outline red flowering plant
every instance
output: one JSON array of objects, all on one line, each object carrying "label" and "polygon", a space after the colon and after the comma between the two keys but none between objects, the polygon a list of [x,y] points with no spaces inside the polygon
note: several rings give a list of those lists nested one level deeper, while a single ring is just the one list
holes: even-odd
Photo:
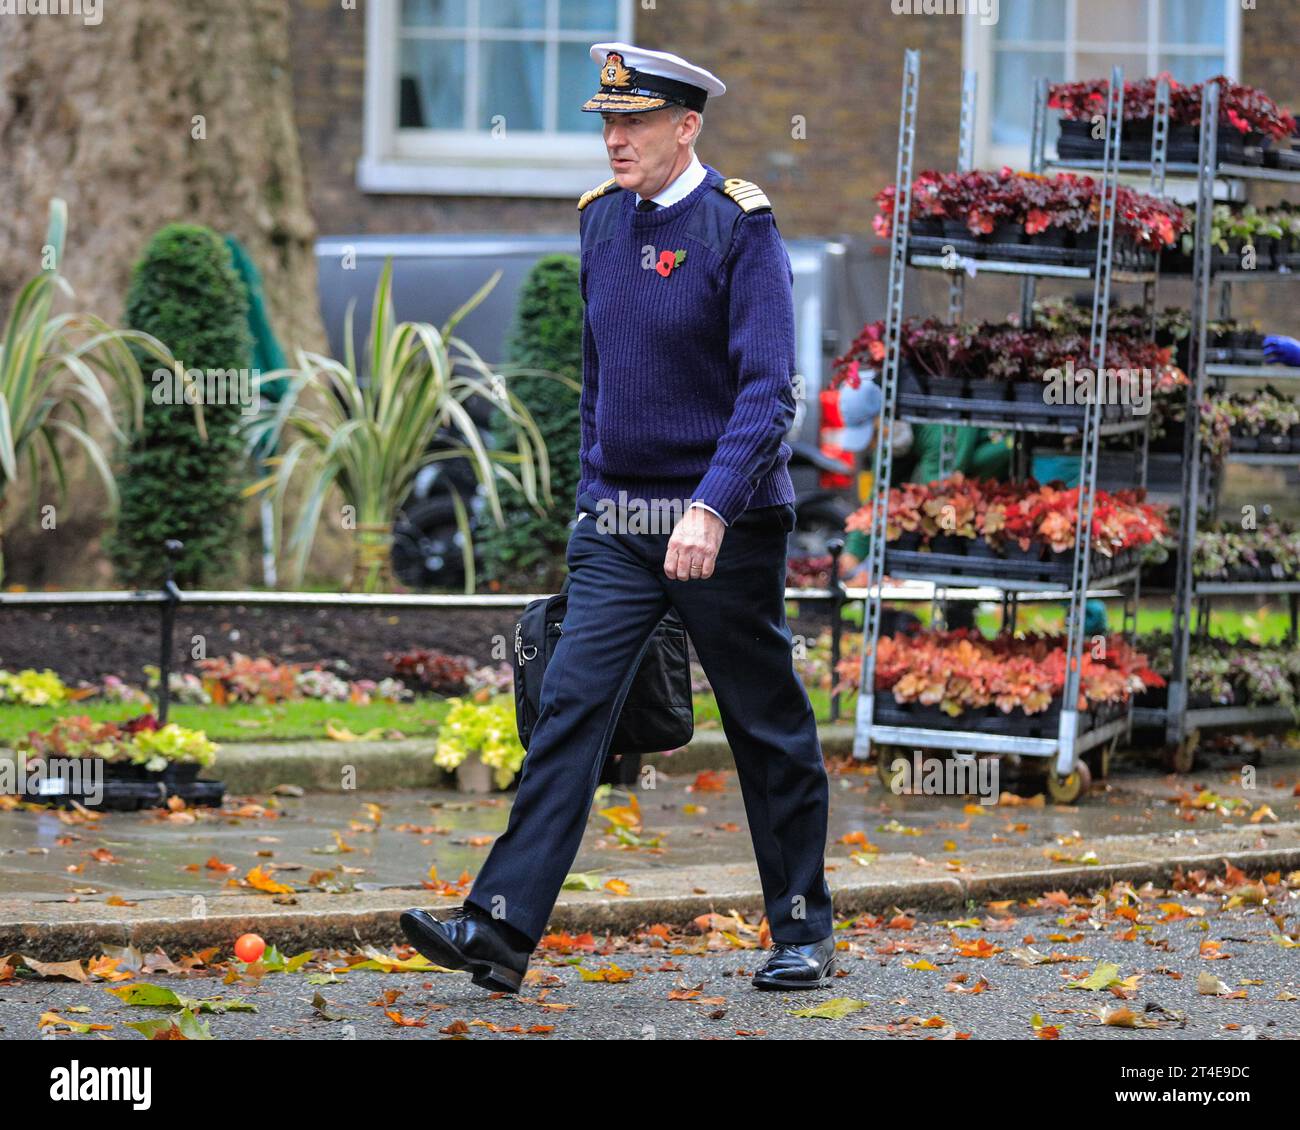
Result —
[{"label": "red flowering plant", "polygon": [[847,383],[856,388],[860,364],[864,363],[871,367],[879,366],[885,360],[885,324],[883,320],[866,323],[843,356],[835,357],[832,363],[834,374],[833,384]]},{"label": "red flowering plant", "polygon": [[917,369],[934,377],[947,377],[963,373],[969,348],[968,332],[961,327],[949,325],[936,318],[928,318],[918,322],[910,322],[903,327],[902,338],[903,354]]},{"label": "red flowering plant", "polygon": [[[921,532],[925,518],[923,507],[929,496],[928,489],[924,484],[905,483],[900,487],[891,487],[888,493],[888,508],[886,526],[886,541],[897,541],[904,532]],[[871,532],[874,509],[874,502],[868,502],[848,517],[845,524],[847,531]]]},{"label": "red flowering plant", "polygon": [[1107,103],[1108,82],[1102,78],[1081,81],[1057,83],[1049,87],[1048,108],[1061,111],[1063,119],[1074,121],[1087,121],[1098,115],[1105,116]]},{"label": "red flowering plant", "polygon": [[[1100,207],[1097,183],[1089,176],[1065,172],[1050,176],[1017,171],[1005,166],[996,172],[977,170],[961,173],[924,170],[913,182],[913,201],[916,218],[942,218],[962,222],[974,235],[989,234],[999,222],[1020,223],[1028,235],[1035,235],[1053,225],[1078,233],[1095,226]],[[1122,232],[1146,244],[1170,243],[1183,226],[1181,207],[1121,186],[1117,219]],[[889,238],[896,213],[897,191],[891,184],[876,195],[878,209],[872,228],[883,238]]]},{"label": "red flowering plant", "polygon": [[[891,691],[897,703],[936,706],[953,717],[994,704],[1003,714],[1018,709],[1029,715],[1041,713],[1062,696],[1067,668],[1063,637],[1030,634],[1020,638],[1004,634],[988,640],[973,630],[963,629],[949,632],[926,631],[878,640],[874,690]],[[1163,678],[1151,669],[1146,656],[1128,645],[1122,637],[1110,636],[1101,650],[1084,653],[1080,668],[1080,696],[1077,707],[1084,711],[1093,703],[1122,702],[1148,688],[1165,685]],[[852,661],[840,664],[841,686],[857,686]]]},{"label": "red flowering plant", "polygon": [[976,515],[983,495],[977,480],[967,480],[961,472],[957,472],[947,479],[930,485],[930,493],[921,506],[922,517],[921,528],[927,539],[947,535],[973,539],[977,536]]},{"label": "red flowering plant", "polygon": [[1187,229],[1187,212],[1176,202],[1137,192],[1121,184],[1117,188],[1116,207],[1116,229],[1139,245],[1155,249],[1173,245],[1180,234]]},{"label": "red flowering plant", "polygon": [[1289,137],[1295,129],[1295,118],[1259,89],[1237,83],[1222,74],[1183,90],[1176,104],[1179,124],[1199,125],[1203,88],[1210,83],[1218,85],[1220,90],[1220,117],[1243,135],[1254,132],[1279,140]]},{"label": "red flowering plant", "polygon": [[[1220,86],[1220,118],[1243,135],[1253,131],[1280,140],[1290,135],[1295,127],[1295,118],[1261,90],[1237,83],[1223,75],[1182,87],[1165,73],[1170,85],[1169,122],[1178,125],[1199,125],[1203,91],[1208,82]],[[1060,110],[1063,118],[1074,121],[1091,120],[1097,115],[1105,116],[1109,87],[1108,80],[1099,78],[1052,85],[1049,89],[1048,108]],[[1124,82],[1123,117],[1125,121],[1148,121],[1153,119],[1158,77]]]}]

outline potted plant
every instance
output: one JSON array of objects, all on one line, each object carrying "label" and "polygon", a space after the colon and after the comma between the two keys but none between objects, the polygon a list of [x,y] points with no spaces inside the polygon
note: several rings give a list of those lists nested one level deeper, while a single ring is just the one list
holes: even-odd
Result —
[{"label": "potted plant", "polygon": [[454,697],[449,700],[449,710],[439,729],[434,762],[441,768],[454,771],[460,791],[478,793],[507,788],[523,765],[525,752],[518,736],[512,698],[503,695],[469,698]]}]

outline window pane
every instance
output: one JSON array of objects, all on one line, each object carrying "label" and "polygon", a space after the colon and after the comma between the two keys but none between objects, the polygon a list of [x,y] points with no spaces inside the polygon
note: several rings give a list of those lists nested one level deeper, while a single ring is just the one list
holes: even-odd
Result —
[{"label": "window pane", "polygon": [[489,41],[481,43],[480,68],[481,93],[477,125],[481,129],[492,129],[494,116],[503,115],[507,130],[539,130],[543,128],[544,96],[544,48],[541,42]]},{"label": "window pane", "polygon": [[532,29],[545,27],[546,0],[480,0],[480,24],[483,29],[502,28],[520,29],[525,28]]},{"label": "window pane", "polygon": [[997,8],[998,22],[994,25],[996,38],[1002,41],[1064,40],[1066,31],[1066,0],[1001,0]]},{"label": "window pane", "polygon": [[1224,60],[1222,56],[1162,55],[1160,61],[1161,68],[1170,72],[1172,78],[1181,85],[1189,85],[1224,73]]},{"label": "window pane", "polygon": [[617,9],[616,0],[559,0],[559,26],[563,29],[585,29],[607,31],[612,37],[617,26]]},{"label": "window pane", "polygon": [[1226,11],[1225,0],[1161,0],[1161,41],[1169,44],[1190,45],[1223,45],[1226,40]]},{"label": "window pane", "polygon": [[413,39],[402,40],[399,82],[399,128],[465,129],[465,46],[463,42],[443,40]]},{"label": "window pane", "polygon": [[598,67],[589,58],[588,45],[580,43],[560,43],[559,48],[557,95],[557,129],[561,131],[600,133],[602,126],[601,114],[581,111],[580,107],[599,87]]},{"label": "window pane", "polygon": [[1076,39],[1091,43],[1121,42],[1131,45],[1146,42],[1148,34],[1147,5],[1144,0],[1140,3],[1133,0],[1083,0],[1076,8]]},{"label": "window pane", "polygon": [[467,19],[466,6],[467,0],[402,0],[401,18],[403,27],[464,27]]},{"label": "window pane", "polygon": [[1112,65],[1118,64],[1123,67],[1123,77],[1126,82],[1150,77],[1146,53],[1130,54],[1118,52],[1079,52],[1076,58],[1076,77],[1081,80],[1098,78],[1109,80]]},{"label": "window pane", "polygon": [[1059,52],[1028,52],[1009,50],[996,52],[994,63],[992,144],[1029,146],[1032,117],[1034,80],[1045,75],[1055,81],[1064,73],[1064,55]]}]

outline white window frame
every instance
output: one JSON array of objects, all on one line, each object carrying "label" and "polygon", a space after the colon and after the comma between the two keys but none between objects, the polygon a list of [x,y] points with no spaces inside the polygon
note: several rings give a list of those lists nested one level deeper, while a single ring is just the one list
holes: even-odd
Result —
[{"label": "white window frame", "polygon": [[[384,193],[534,197],[566,197],[581,193],[609,176],[608,158],[599,132],[589,136],[559,132],[519,131],[497,138],[484,131],[397,128],[396,85],[400,0],[368,0],[366,11],[363,152],[357,167],[357,185],[365,193]],[[618,0],[616,41],[630,41],[634,0]],[[592,94],[598,87],[597,67],[591,64]]]},{"label": "white window frame", "polygon": [[[993,103],[994,27],[980,21],[977,15],[963,17],[963,66],[978,71],[975,152],[976,165],[984,167],[1007,165],[1018,168],[1027,167],[1030,153],[1027,147],[992,144],[991,140]],[[1076,59],[1079,52],[1113,50],[1133,54],[1146,52],[1147,68],[1143,75],[1125,75],[1126,81],[1157,74],[1157,59],[1162,47],[1158,37],[1158,0],[1133,0],[1133,4],[1146,4],[1148,34],[1146,42],[1101,41],[1080,39],[1073,34],[1078,10],[1088,0],[1067,0],[1065,40],[1049,42],[1065,55],[1067,74],[1052,77],[1052,81],[1074,81],[1099,76],[1075,74]],[[1238,82],[1240,73],[1241,0],[1223,0],[1226,11],[1223,73]],[[1025,99],[1033,99],[1033,90],[1026,90]],[[1178,0],[1162,0],[1169,4]]]}]

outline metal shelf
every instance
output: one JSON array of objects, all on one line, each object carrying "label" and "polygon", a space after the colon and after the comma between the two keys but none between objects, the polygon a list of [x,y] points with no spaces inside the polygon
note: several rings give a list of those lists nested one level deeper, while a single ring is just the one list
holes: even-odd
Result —
[{"label": "metal shelf", "polygon": [[[1215,166],[1214,179],[1235,180],[1253,180],[1284,184],[1300,184],[1300,170],[1288,170],[1267,166],[1222,164]],[[1087,170],[1101,170],[1104,162],[1096,159],[1063,159],[1058,157],[1044,161],[1047,166],[1055,168]],[[1165,174],[1176,179],[1197,180],[1199,173],[1197,164],[1184,162],[1167,162],[1164,167]],[[1151,160],[1122,159],[1117,163],[1119,171],[1141,174],[1150,174],[1152,167]]]},{"label": "metal shelf", "polygon": [[[889,571],[889,576],[905,580],[922,580],[932,582],[936,587],[945,588],[965,587],[1008,592],[1034,592],[1046,594],[1057,594],[1056,598],[1070,593],[1072,585],[1062,582],[1044,582],[1040,580],[1024,580],[978,576],[967,576],[903,569]],[[1113,592],[1134,582],[1141,570],[1138,566],[1118,574],[1102,578]]]},{"label": "metal shelf", "polygon": [[[1226,707],[1188,709],[1183,713],[1190,730],[1259,725],[1293,724],[1295,719],[1291,711],[1285,708],[1274,706],[1232,706]],[[1159,707],[1133,708],[1132,718],[1133,728],[1165,728],[1168,718],[1168,709]]]},{"label": "metal shelf", "polygon": [[1295,581],[1227,581],[1223,582],[1197,581],[1194,586],[1194,596],[1199,597],[1230,595],[1280,594],[1300,593],[1300,580]]},{"label": "metal shelf", "polygon": [[[987,273],[1050,278],[1093,280],[1095,276],[1094,267],[975,258],[958,255],[948,256],[918,254],[909,257],[908,265],[916,268],[941,270],[951,273],[963,273],[974,276],[980,273]],[[1116,269],[1109,274],[1112,282],[1148,283],[1156,279],[1155,271],[1138,272]]]},{"label": "metal shelf", "polygon": [[1230,462],[1243,464],[1266,465],[1292,465],[1300,468],[1300,452],[1233,452],[1230,448],[1226,454],[1226,459]]},{"label": "metal shelf", "polygon": [[[980,730],[935,729],[873,724],[870,728],[871,740],[880,744],[965,751],[979,753],[1014,753],[1028,756],[1055,757],[1060,753],[1059,739],[1027,737]],[[1127,731],[1130,721],[1125,716],[1078,735],[1072,748],[1076,755],[1112,739]]]},{"label": "metal shelf", "polygon": [[1205,368],[1206,375],[1229,378],[1241,378],[1268,380],[1283,379],[1300,379],[1300,367],[1273,365],[1244,365],[1221,363],[1206,363]]},{"label": "metal shelf", "polygon": [[[1005,431],[1021,431],[1046,434],[1077,435],[1083,432],[1083,426],[1073,423],[1053,422],[999,417],[955,414],[942,416],[925,415],[913,410],[900,408],[896,413],[896,418],[911,423],[922,423],[955,426],[966,426]],[[1143,431],[1147,426],[1147,417],[1135,417],[1128,420],[1101,424],[1099,434],[1105,437]]]},{"label": "metal shelf", "polygon": [[[1289,281],[1300,279],[1300,271],[1295,271],[1289,268],[1276,268],[1265,270],[1235,270],[1223,271],[1211,269],[1210,274],[1212,282],[1253,282],[1265,280],[1276,280]],[[1167,278],[1191,277],[1171,274]]]}]

